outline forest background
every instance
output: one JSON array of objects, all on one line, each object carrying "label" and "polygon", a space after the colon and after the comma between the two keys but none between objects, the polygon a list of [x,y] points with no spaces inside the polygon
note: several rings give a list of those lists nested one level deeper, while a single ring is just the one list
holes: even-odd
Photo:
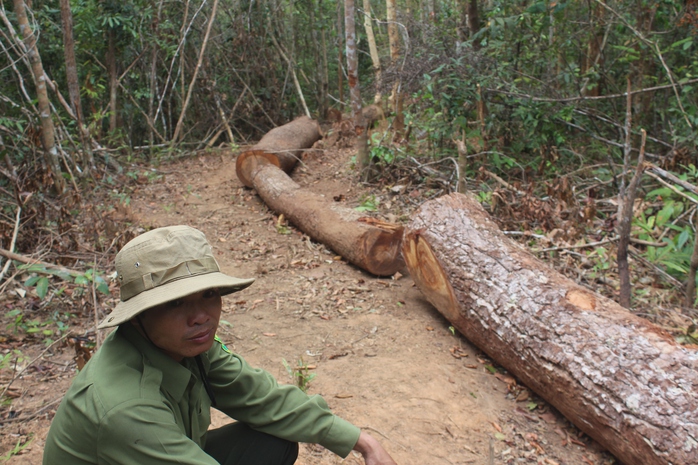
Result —
[{"label": "forest background", "polygon": [[[698,0],[632,1],[365,0],[361,2],[314,0],[93,0],[27,1],[0,2],[0,251],[3,258],[0,285],[3,293],[18,286],[36,296],[41,315],[14,306],[6,311],[16,329],[54,342],[70,323],[56,302],[80,297],[91,306],[108,290],[105,261],[131,237],[125,215],[132,186],[159,181],[158,167],[174,159],[221,148],[232,152],[302,113],[331,124],[326,131],[338,144],[342,134],[358,134],[356,175],[369,188],[429,198],[456,190],[473,192],[506,232],[570,277],[613,298],[673,333],[681,343],[696,343],[695,274],[697,266],[698,149],[695,141],[698,122]],[[362,107],[373,102],[379,110],[376,123],[361,121]],[[4,350],[0,369],[17,360],[17,351]],[[378,210],[376,196],[366,196],[359,209]]]}]

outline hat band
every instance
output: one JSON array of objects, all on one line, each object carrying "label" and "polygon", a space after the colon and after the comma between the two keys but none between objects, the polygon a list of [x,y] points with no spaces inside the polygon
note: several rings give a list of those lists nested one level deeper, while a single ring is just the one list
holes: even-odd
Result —
[{"label": "hat band", "polygon": [[199,275],[211,273],[220,271],[216,260],[212,257],[204,257],[204,258],[186,261],[179,264],[173,267],[146,274],[137,279],[131,281],[122,285],[120,289],[120,295],[121,301],[125,301],[143,292],[179,279]]}]

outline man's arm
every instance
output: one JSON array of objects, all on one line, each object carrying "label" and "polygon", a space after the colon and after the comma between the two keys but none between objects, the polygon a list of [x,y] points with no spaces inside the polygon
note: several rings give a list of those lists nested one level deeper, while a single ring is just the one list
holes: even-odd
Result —
[{"label": "man's arm", "polygon": [[396,463],[385,450],[378,441],[367,433],[362,431],[356,444],[353,449],[362,454],[366,465],[396,465]]}]

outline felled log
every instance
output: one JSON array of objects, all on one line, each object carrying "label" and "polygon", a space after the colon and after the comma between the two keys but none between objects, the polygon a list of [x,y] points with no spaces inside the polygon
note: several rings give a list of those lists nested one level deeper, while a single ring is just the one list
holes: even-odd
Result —
[{"label": "felled log", "polygon": [[293,169],[304,150],[311,147],[321,137],[318,123],[304,115],[282,126],[273,129],[263,136],[259,143],[241,153],[236,160],[236,173],[241,182],[247,187],[252,187],[251,173],[257,165],[263,162],[269,162],[280,168],[287,173]]},{"label": "felled log", "polygon": [[600,443],[627,465],[698,464],[698,351],[679,345],[667,334],[646,320],[639,318],[609,299],[588,290],[556,272],[503,234],[475,200],[460,194],[453,194],[423,204],[404,230],[403,253],[409,272],[426,297],[462,334],[557,409],[581,430]]},{"label": "felled log", "polygon": [[250,178],[257,193],[271,209],[282,214],[297,227],[315,240],[324,244],[350,262],[358,267],[378,276],[392,275],[403,267],[404,263],[401,256],[402,226],[363,216],[357,211],[340,205],[320,195],[302,188],[285,173],[275,165],[267,162],[258,164],[250,174]]}]

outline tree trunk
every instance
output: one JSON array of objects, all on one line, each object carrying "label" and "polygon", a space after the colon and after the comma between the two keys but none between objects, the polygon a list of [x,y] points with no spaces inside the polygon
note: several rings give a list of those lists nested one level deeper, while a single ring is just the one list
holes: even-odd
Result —
[{"label": "tree trunk", "polygon": [[[355,9],[354,0],[345,0],[345,22],[346,44],[347,69],[351,100],[352,114],[354,121],[356,135],[357,163],[360,170],[368,169],[369,161],[365,119],[363,115],[358,73],[358,61],[356,41],[355,22]],[[369,175],[365,171],[364,176]]]},{"label": "tree trunk", "polygon": [[343,90],[344,92],[343,75],[343,55],[342,51],[343,47],[343,30],[342,26],[343,22],[342,7],[342,3],[340,0],[337,4],[337,23],[338,45],[338,68],[337,72],[338,84],[338,98],[341,106],[344,104],[344,97]]},{"label": "tree trunk", "polygon": [[14,0],[14,8],[19,27],[31,66],[32,74],[35,83],[41,124],[41,136],[46,162],[52,174],[55,189],[58,194],[62,194],[65,186],[58,160],[58,152],[55,142],[55,133],[46,84],[46,77],[36,43],[36,37],[29,23],[24,0]]},{"label": "tree trunk", "polygon": [[68,86],[70,105],[76,117],[80,136],[83,153],[83,167],[82,171],[83,175],[88,175],[90,171],[94,166],[94,162],[89,132],[85,124],[81,105],[77,66],[75,55],[73,29],[73,20],[70,5],[70,0],[60,0],[61,19],[63,28],[64,52],[66,67],[66,78]]},{"label": "tree trunk", "polygon": [[253,187],[253,172],[260,163],[270,163],[280,168],[287,173],[293,169],[304,150],[311,147],[321,137],[317,122],[305,116],[302,116],[289,123],[271,130],[255,145],[241,153],[236,160],[236,173],[241,182],[247,187]]},{"label": "tree trunk", "polygon": [[698,464],[698,351],[679,345],[667,334],[647,321],[630,313],[611,300],[592,292],[557,273],[501,233],[476,200],[460,194],[453,194],[423,204],[406,228],[402,252],[412,277],[431,303],[471,341],[556,408],[583,431],[606,447],[621,461],[627,464],[657,465]]},{"label": "tree trunk", "polygon": [[[468,0],[467,10],[468,22],[468,35],[471,39],[478,31],[479,33],[480,25],[479,12],[477,0]],[[479,49],[480,43],[478,42],[474,44],[474,49]]]},{"label": "tree trunk", "polygon": [[210,35],[212,27],[216,17],[218,2],[218,0],[214,0],[210,17],[199,53],[198,59],[187,92],[186,97],[182,105],[182,109],[172,137],[172,142],[177,143],[182,130],[186,113],[196,82],[199,72],[203,62],[203,59]]},{"label": "tree trunk", "polygon": [[372,21],[370,0],[363,0],[364,18],[364,24],[375,76],[375,84],[376,92],[374,98],[374,103],[379,104],[381,101],[381,69],[380,60],[373,30]]},{"label": "tree trunk", "polygon": [[259,195],[270,208],[283,215],[298,228],[315,240],[326,245],[354,265],[377,276],[387,276],[392,275],[404,266],[400,251],[403,230],[402,226],[362,216],[355,210],[341,206],[322,196],[302,188],[280,169],[269,162],[263,162],[255,167],[251,174],[253,185]]},{"label": "tree trunk", "polygon": [[[388,26],[389,46],[390,50],[391,64],[392,68],[397,68],[400,56],[399,37],[397,18],[397,13],[396,0],[386,0],[386,11]],[[389,100],[390,105],[395,115],[393,126],[396,136],[400,135],[404,129],[404,117],[402,111],[402,98],[400,94],[399,81],[395,81]]]},{"label": "tree trunk", "polygon": [[109,101],[109,131],[113,137],[117,127],[117,106],[118,84],[115,36],[115,31],[111,28],[109,28],[107,33],[108,37],[108,44],[106,61],[109,80],[109,90],[110,94]]}]

